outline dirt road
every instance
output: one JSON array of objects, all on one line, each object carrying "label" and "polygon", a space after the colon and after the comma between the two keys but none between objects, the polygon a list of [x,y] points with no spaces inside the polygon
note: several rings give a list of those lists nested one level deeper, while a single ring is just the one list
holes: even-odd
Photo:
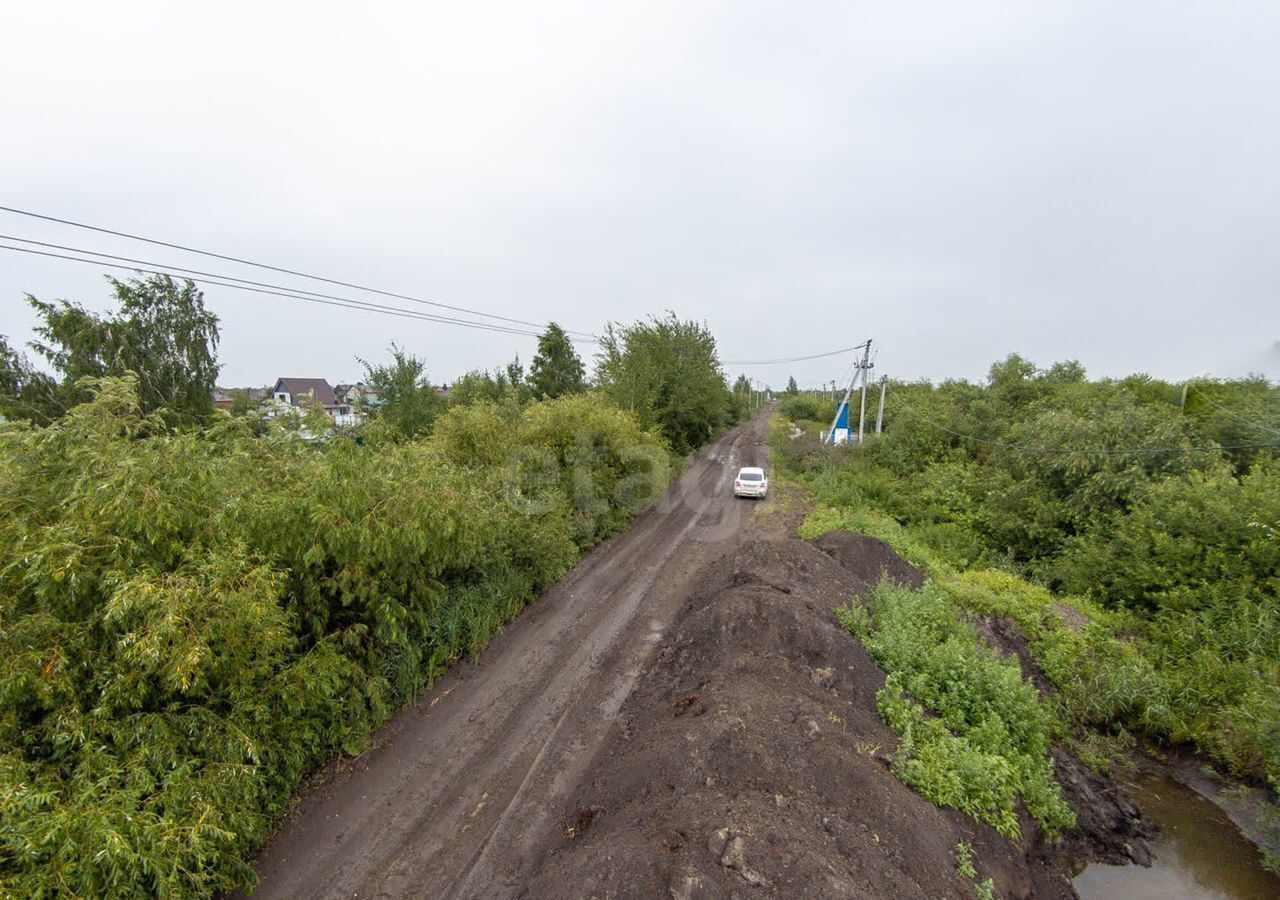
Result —
[{"label": "dirt road", "polygon": [[[462,664],[382,729],[368,753],[320,776],[257,863],[262,882],[253,897],[282,898],[661,898],[717,900],[751,897],[825,897],[877,900],[978,896],[982,878],[1005,900],[1069,900],[1076,896],[1065,876],[1081,861],[1144,861],[1151,832],[1126,792],[1082,766],[1064,747],[1052,751],[1063,793],[1080,824],[1050,841],[1022,809],[1016,843],[957,810],[937,808],[904,785],[891,771],[898,740],[880,718],[875,697],[886,676],[831,611],[859,599],[884,575],[917,587],[925,578],[884,543],[864,535],[838,531],[810,543],[792,536],[805,501],[790,491],[761,505],[731,497],[730,482],[738,466],[765,463],[764,420],[731,430],[694,461],[662,503],[638,518],[630,531],[601,546],[497,636],[475,664]],[[1033,684],[1042,680],[1021,651],[1024,639],[1000,622],[980,631],[993,648],[1020,661]],[[976,876],[961,874],[955,853],[962,842],[971,849]]]},{"label": "dirt road", "polygon": [[729,482],[739,466],[765,464],[764,417],[731,429],[697,457],[660,504],[639,517],[628,532],[600,546],[497,636],[476,663],[459,665],[416,702],[399,713],[377,734],[373,748],[353,763],[326,774],[308,793],[256,863],[262,881],[253,898],[385,897],[488,898],[519,894],[536,862],[537,840],[558,826],[562,808],[607,737],[610,728],[701,569],[733,548],[754,503],[732,498]]}]

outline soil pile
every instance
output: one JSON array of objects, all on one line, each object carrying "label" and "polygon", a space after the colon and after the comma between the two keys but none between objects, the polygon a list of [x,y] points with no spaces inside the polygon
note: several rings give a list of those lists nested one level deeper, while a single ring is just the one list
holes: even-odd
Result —
[{"label": "soil pile", "polygon": [[826,534],[813,541],[814,546],[831,556],[846,569],[867,585],[874,585],[886,576],[906,587],[917,589],[923,585],[926,579],[925,574],[901,558],[886,542],[870,536],[854,532],[839,531]]},{"label": "soil pile", "polygon": [[[961,839],[971,844],[979,879],[991,877],[1001,898],[1067,898],[1075,896],[1061,868],[1061,851],[1046,845],[1032,822],[1023,816],[1024,838],[1016,845],[957,811],[939,809],[896,780],[887,763],[898,742],[876,713],[875,696],[885,677],[856,640],[839,626],[829,610],[864,591],[885,570],[894,578],[923,577],[880,542],[859,535],[835,535],[813,545],[794,539],[747,542],[709,568],[622,709],[618,724],[561,813],[562,829],[543,844],[521,895],[528,898],[599,897],[745,898],[758,896],[868,898],[974,897],[974,882],[957,876],[954,849]],[[1070,760],[1072,775],[1063,780],[1068,802],[1109,803],[1116,791]],[[1068,846],[1086,850],[1091,838],[1079,835]],[[1121,814],[1118,829],[1132,831],[1130,818]],[[1088,827],[1098,826],[1106,817],[1081,818]]]}]

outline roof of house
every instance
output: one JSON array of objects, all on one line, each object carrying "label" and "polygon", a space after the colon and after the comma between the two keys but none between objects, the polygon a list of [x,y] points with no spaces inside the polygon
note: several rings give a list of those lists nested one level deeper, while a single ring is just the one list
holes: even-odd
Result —
[{"label": "roof of house", "polygon": [[272,393],[284,391],[290,394],[296,406],[300,396],[310,393],[316,402],[325,407],[330,407],[339,405],[333,389],[325,379],[319,378],[278,378]]}]

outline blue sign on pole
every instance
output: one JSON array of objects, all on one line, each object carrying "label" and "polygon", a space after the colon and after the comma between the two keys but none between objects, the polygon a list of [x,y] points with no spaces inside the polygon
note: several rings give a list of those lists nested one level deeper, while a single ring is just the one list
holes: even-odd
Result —
[{"label": "blue sign on pole", "polygon": [[849,405],[847,401],[842,401],[838,409],[835,421],[834,429],[849,429]]}]

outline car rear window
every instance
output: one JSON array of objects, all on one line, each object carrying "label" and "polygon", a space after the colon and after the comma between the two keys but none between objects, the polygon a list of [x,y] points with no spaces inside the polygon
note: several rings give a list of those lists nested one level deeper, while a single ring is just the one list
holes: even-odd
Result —
[{"label": "car rear window", "polygon": [[738,478],[743,481],[759,481],[763,480],[763,475],[759,473],[741,472]]}]

